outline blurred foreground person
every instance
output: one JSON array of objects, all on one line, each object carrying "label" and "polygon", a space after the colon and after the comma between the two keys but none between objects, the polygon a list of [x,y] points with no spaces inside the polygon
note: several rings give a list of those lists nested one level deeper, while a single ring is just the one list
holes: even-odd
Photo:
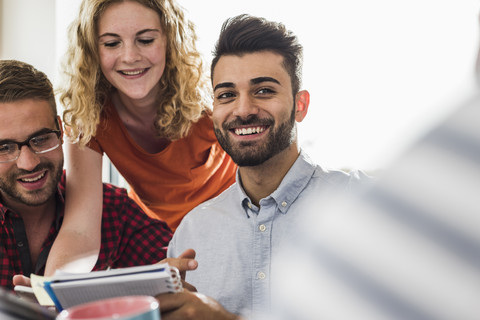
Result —
[{"label": "blurred foreground person", "polygon": [[283,267],[272,291],[276,294],[274,306],[276,313],[265,317],[275,319],[417,319],[421,320],[454,319],[480,319],[480,92],[475,92],[468,98],[445,120],[406,151],[374,186],[361,192],[352,192],[321,197],[301,226],[299,236],[285,248],[277,258]]}]

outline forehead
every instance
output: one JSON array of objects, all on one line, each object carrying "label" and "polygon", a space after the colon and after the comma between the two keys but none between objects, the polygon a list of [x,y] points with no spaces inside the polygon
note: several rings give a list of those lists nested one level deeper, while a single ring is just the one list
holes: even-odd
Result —
[{"label": "forehead", "polygon": [[250,53],[244,54],[240,56],[236,55],[226,55],[221,57],[218,61],[213,71],[212,80],[214,88],[218,83],[229,82],[236,84],[249,83],[251,79],[262,77],[271,77],[276,79],[280,82],[282,86],[291,86],[290,77],[283,64],[283,57],[276,53],[268,51],[261,51],[263,52]]},{"label": "forehead", "polygon": [[24,99],[18,101],[6,103],[0,103],[0,139],[22,139],[43,128],[54,128],[55,124],[55,117],[48,101],[35,99]]},{"label": "forehead", "polygon": [[107,7],[106,9],[100,17],[98,21],[98,32],[101,34],[108,31],[121,31],[131,29],[135,31],[147,28],[160,28],[160,19],[157,12],[135,1],[123,1],[125,2],[114,3]]}]

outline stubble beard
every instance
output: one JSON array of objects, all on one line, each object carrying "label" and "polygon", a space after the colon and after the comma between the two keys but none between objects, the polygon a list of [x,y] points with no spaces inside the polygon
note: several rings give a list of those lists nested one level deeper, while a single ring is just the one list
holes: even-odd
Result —
[{"label": "stubble beard", "polygon": [[[33,171],[18,170],[10,173],[3,178],[0,178],[0,190],[4,196],[8,196],[11,200],[30,206],[39,206],[44,204],[50,200],[54,196],[57,189],[58,182],[60,181],[63,171],[63,160],[56,166],[51,162],[39,164]],[[20,189],[17,182],[18,176],[39,171],[44,169],[48,170],[51,177],[47,177],[50,179],[41,189],[28,191]]]},{"label": "stubble beard", "polygon": [[[228,128],[232,126],[232,123],[222,125],[222,130],[216,127],[214,131],[221,146],[237,165],[241,167],[257,166],[262,164],[290,146],[293,142],[296,136],[295,117],[295,108],[293,108],[290,118],[281,124],[276,129],[269,131],[266,143],[260,145],[256,142],[244,141],[235,146],[231,140],[228,133]],[[271,128],[275,128],[275,122],[272,120],[260,120],[257,116],[253,115],[243,121],[241,121],[243,125],[255,125],[268,122]]]}]

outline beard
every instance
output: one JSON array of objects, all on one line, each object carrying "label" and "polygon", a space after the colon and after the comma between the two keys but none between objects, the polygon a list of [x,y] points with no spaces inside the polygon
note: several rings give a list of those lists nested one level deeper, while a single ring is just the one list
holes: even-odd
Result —
[{"label": "beard", "polygon": [[[214,128],[215,134],[221,146],[237,165],[241,167],[252,166],[257,166],[263,163],[287,148],[292,144],[296,136],[295,115],[295,108],[294,106],[290,118],[275,128],[275,123],[273,119],[261,119],[254,115],[249,115],[246,120],[241,119],[237,119],[231,122],[222,124],[222,129]],[[230,128],[241,126],[242,125],[252,125],[269,126],[270,130],[265,143],[260,144],[256,141],[245,141],[234,144],[230,138],[228,133]]]},{"label": "beard", "polygon": [[[39,206],[44,204],[53,197],[57,189],[57,187],[63,173],[63,160],[56,166],[53,162],[41,163],[31,171],[19,170],[12,171],[2,178],[0,178],[0,191],[14,201],[30,206]],[[42,188],[35,190],[23,190],[19,188],[17,180],[19,176],[43,170],[47,168],[49,176],[46,178],[49,179]]]}]

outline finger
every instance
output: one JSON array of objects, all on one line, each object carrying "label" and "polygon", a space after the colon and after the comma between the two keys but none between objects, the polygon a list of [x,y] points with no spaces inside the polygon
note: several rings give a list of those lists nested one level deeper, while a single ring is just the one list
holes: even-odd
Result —
[{"label": "finger", "polygon": [[162,313],[170,312],[174,310],[179,309],[185,303],[184,298],[184,293],[167,293],[165,294],[158,295],[155,297],[158,301],[160,306],[161,312]]},{"label": "finger", "polygon": [[179,271],[184,273],[186,271],[194,270],[198,267],[198,263],[197,261],[193,259],[177,258],[167,258],[163,260],[159,263],[167,263],[171,266],[172,266],[176,267]]},{"label": "finger", "polygon": [[27,277],[23,275],[14,275],[13,278],[13,284],[14,286],[19,285],[31,287],[31,282],[30,278]]},{"label": "finger", "polygon": [[196,253],[194,249],[188,249],[183,252],[183,253],[178,256],[178,258],[183,258],[194,259],[196,255]]},{"label": "finger", "polygon": [[171,266],[176,267],[180,273],[181,279],[185,280],[186,271],[195,270],[198,266],[198,262],[194,259],[197,253],[192,249],[187,249],[181,254],[176,258],[167,258],[160,261],[159,263],[167,263]]},{"label": "finger", "polygon": [[198,266],[198,262],[193,259],[197,256],[195,250],[191,249],[187,249],[181,254],[177,257],[181,260],[178,261],[179,265],[177,267],[180,273],[181,279],[185,281],[186,271],[195,270]]},{"label": "finger", "polygon": [[183,280],[182,281],[182,286],[183,288],[188,290],[192,292],[197,292],[197,291],[196,287],[187,282]]}]

